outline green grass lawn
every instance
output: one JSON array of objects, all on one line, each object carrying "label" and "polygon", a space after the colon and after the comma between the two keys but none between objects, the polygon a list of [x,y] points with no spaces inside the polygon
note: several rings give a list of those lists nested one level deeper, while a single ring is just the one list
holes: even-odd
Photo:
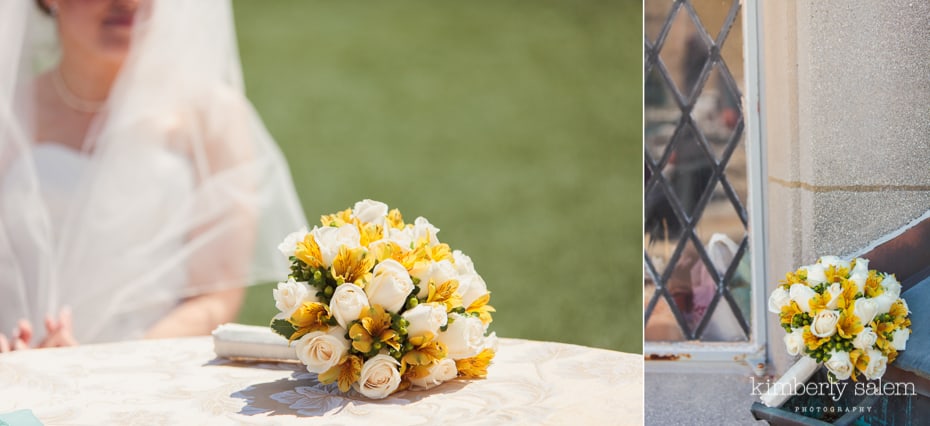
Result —
[{"label": "green grass lawn", "polygon": [[[641,216],[641,3],[631,1],[525,0],[345,2],[296,0],[271,2],[235,1],[235,13],[248,95],[287,157],[302,202],[312,226],[320,215],[347,208],[360,199],[373,198],[400,209],[408,220],[423,215],[441,229],[439,239],[470,255],[492,292],[491,302],[497,309],[492,327],[500,336],[566,342],[633,352],[642,351]],[[266,325],[275,311],[269,285],[252,287],[239,321]]]}]

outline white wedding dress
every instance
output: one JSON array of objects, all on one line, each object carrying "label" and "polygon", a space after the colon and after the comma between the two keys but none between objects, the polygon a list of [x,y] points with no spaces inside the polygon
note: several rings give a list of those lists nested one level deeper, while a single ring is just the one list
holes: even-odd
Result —
[{"label": "white wedding dress", "polygon": [[[30,319],[40,337],[43,333],[44,315],[67,305],[73,310],[76,339],[81,342],[106,341],[136,338],[170,310],[182,297],[187,277],[185,265],[169,261],[183,247],[184,235],[160,236],[159,230],[175,218],[184,218],[196,182],[187,159],[166,149],[142,144],[121,146],[122,167],[108,170],[108,176],[94,176],[91,167],[92,157],[56,143],[40,143],[32,149],[33,161],[39,182],[39,195],[47,208],[48,218],[36,217],[36,212],[22,211],[23,199],[30,196],[25,180],[30,166],[23,161],[16,161],[9,168],[0,192],[0,213],[6,226],[4,231],[18,261],[18,265],[5,262],[0,268],[20,268],[24,283],[0,282],[0,324],[12,324],[20,318]],[[27,233],[36,228],[26,221],[47,220],[52,234],[53,247],[38,247]],[[139,272],[149,265],[175,265],[140,276]],[[17,277],[16,271],[0,270],[0,277]],[[78,208],[77,197],[88,197],[91,201]],[[83,241],[80,251],[72,251],[73,241]],[[95,186],[85,186],[87,179],[95,179]],[[93,187],[93,193],[81,192],[86,187]],[[104,323],[98,320],[102,317],[112,318]]]},{"label": "white wedding dress", "polygon": [[134,19],[132,41],[103,108],[94,115],[80,140],[82,152],[45,140],[57,124],[44,116],[40,78],[56,69],[61,52],[55,18],[40,13],[32,1],[0,1],[0,333],[8,335],[20,319],[30,320],[36,333],[33,344],[45,337],[44,317],[70,305],[75,337],[82,344],[140,337],[155,323],[185,299],[280,279],[288,273],[287,261],[276,248],[284,236],[307,224],[285,158],[245,96],[230,0],[160,0],[139,6]]}]

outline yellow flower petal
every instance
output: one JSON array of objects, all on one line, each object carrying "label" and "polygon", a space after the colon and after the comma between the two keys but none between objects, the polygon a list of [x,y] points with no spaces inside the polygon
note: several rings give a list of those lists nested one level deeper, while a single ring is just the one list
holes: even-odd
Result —
[{"label": "yellow flower petal", "polygon": [[295,256],[310,267],[320,267],[324,266],[320,249],[317,243],[312,235],[308,233],[305,237],[303,241],[296,243]]},{"label": "yellow flower petal", "polygon": [[392,209],[387,216],[387,223],[393,228],[399,229],[403,229],[405,226],[401,213],[398,209]]},{"label": "yellow flower petal", "polygon": [[328,384],[338,380],[338,386],[341,392],[347,392],[353,383],[359,379],[363,363],[361,358],[354,355],[350,355],[339,365],[335,366],[318,376],[318,380],[324,384]]},{"label": "yellow flower petal", "polygon": [[345,246],[341,246],[331,268],[333,277],[342,282],[354,283],[364,288],[365,283],[371,278],[371,270],[375,265],[377,259],[373,256],[369,256],[367,250],[363,247],[358,247],[351,250]]},{"label": "yellow flower petal", "polygon": [[495,353],[490,349],[485,349],[475,357],[458,360],[455,361],[458,372],[458,376],[466,379],[483,378],[487,376],[487,369]]},{"label": "yellow flower petal", "polygon": [[337,227],[352,222],[351,215],[353,209],[348,209],[329,215],[325,215],[321,216],[321,222],[323,226],[335,226]]}]

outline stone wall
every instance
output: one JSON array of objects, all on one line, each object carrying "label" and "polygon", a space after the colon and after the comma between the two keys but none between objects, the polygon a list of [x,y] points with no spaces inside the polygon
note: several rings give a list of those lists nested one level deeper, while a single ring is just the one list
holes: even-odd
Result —
[{"label": "stone wall", "polygon": [[[930,3],[923,1],[852,2],[841,0],[783,0],[761,2],[763,136],[766,144],[768,243],[768,293],[785,272],[825,254],[852,255],[885,235],[897,231],[930,209]],[[784,333],[775,321],[769,321],[769,352],[776,371],[783,371],[790,362],[780,342]]]}]

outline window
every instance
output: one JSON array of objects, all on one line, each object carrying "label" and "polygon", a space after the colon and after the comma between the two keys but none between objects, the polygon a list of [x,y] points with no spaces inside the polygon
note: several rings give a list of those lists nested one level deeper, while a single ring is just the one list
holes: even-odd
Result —
[{"label": "window", "polygon": [[745,72],[743,11],[739,0],[646,0],[644,4],[644,148],[645,152],[644,203],[644,302],[646,353],[650,353],[650,342],[752,342],[754,333],[753,306],[758,306],[759,293],[764,293],[763,282],[754,292],[754,272],[750,252],[750,182],[760,182],[750,177],[759,149],[746,149],[747,132],[744,96],[747,76]]}]

